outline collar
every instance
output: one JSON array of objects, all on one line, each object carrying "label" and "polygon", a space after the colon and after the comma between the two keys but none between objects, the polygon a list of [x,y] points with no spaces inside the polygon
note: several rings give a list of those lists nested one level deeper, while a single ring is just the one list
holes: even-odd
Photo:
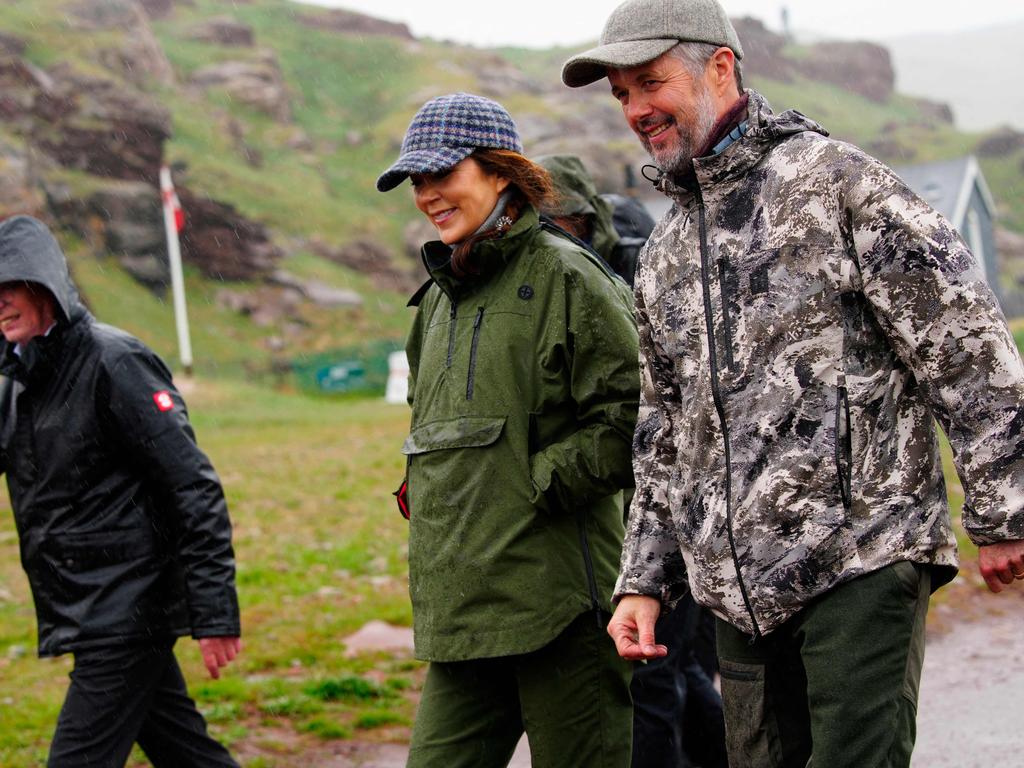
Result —
[{"label": "collar", "polygon": [[[22,354],[23,346],[21,343],[18,343],[13,346],[12,353],[20,358]],[[57,323],[53,322],[41,336],[45,337],[49,336],[52,330],[56,327]]]},{"label": "collar", "polygon": [[482,270],[480,274],[461,280],[451,272],[451,261],[452,247],[440,241],[430,241],[421,248],[421,255],[424,265],[432,280],[451,298],[461,292],[468,284],[485,281],[491,276],[502,270],[518,253],[521,247],[526,241],[525,236],[539,225],[539,215],[532,206],[527,205],[519,217],[504,234],[496,238],[477,243],[473,248],[473,252]]}]

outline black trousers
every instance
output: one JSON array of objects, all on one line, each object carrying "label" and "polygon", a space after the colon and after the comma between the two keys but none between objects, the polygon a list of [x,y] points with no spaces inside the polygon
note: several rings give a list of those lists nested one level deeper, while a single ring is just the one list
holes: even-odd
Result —
[{"label": "black trousers", "polygon": [[75,652],[71,681],[58,721],[48,760],[48,768],[124,768],[133,744],[137,741],[155,768],[239,768],[226,749],[207,734],[206,723],[187,693],[185,682],[173,652],[174,639],[165,639],[142,645],[118,645]]},{"label": "black trousers", "polygon": [[688,592],[672,611],[659,617],[655,629],[655,640],[668,646],[668,656],[635,666],[631,687],[634,704],[634,728],[632,768],[727,768],[724,719],[721,698],[695,653],[701,628],[708,617],[707,611],[694,603]]}]

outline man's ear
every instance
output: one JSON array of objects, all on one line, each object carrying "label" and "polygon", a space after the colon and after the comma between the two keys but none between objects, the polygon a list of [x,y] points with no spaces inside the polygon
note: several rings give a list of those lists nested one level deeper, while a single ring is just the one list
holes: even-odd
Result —
[{"label": "man's ear", "polygon": [[719,47],[708,62],[708,71],[710,79],[710,84],[715,93],[721,97],[731,95],[729,90],[735,86],[734,70],[735,66],[735,55],[732,50],[727,47]]}]

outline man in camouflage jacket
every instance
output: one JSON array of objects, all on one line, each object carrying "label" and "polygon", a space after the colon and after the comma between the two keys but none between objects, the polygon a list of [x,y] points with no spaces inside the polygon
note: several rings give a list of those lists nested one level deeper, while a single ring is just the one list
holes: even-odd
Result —
[{"label": "man in camouflage jacket", "polygon": [[686,589],[717,614],[731,766],[834,765],[838,766],[908,765],[912,745],[928,593],[954,576],[957,560],[933,419],[947,432],[965,492],[963,526],[979,549],[980,570],[993,592],[1024,575],[1024,365],[978,263],[949,223],[907,188],[891,170],[851,145],[829,139],[821,127],[794,110],[775,116],[762,96],[742,89],[736,64],[743,51],[723,10],[712,0],[629,0],[611,14],[599,47],[571,59],[562,71],[565,84],[577,87],[607,76],[629,123],[660,168],[655,186],[674,202],[641,254],[636,286],[643,394],[634,445],[635,493],[616,592],[618,607],[609,630],[627,659],[663,655],[653,638],[653,620]]}]

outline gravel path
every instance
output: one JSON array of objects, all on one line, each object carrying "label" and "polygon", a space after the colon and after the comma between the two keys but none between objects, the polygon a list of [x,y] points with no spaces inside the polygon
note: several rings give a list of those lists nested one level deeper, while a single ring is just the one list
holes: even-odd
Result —
[{"label": "gravel path", "polygon": [[[1024,591],[1017,588],[1012,593],[995,597],[977,589],[973,574],[947,587],[948,596],[931,612],[918,715],[918,737],[911,768],[988,768],[993,765],[1019,765],[1024,749]],[[320,768],[404,768],[408,747],[396,744],[362,744],[349,742],[337,745],[333,755],[317,755]],[[510,768],[530,768],[529,749],[524,739],[517,750]]]},{"label": "gravel path", "polygon": [[919,705],[917,742],[911,768],[987,768],[994,765],[1020,765],[1024,758],[1024,607],[1019,600],[1006,597],[981,599],[994,603],[1001,612],[956,624],[949,632],[929,640],[926,650]]}]

